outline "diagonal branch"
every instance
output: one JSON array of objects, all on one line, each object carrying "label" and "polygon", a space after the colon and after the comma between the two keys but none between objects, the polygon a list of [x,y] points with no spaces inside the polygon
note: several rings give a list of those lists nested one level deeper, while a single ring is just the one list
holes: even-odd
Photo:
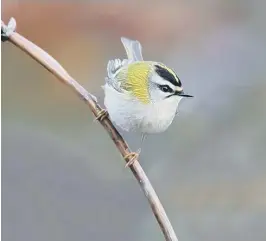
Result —
[{"label": "diagonal branch", "polygon": [[[67,72],[56,60],[43,50],[36,45],[25,38],[21,35],[15,32],[16,24],[15,20],[11,18],[7,26],[2,21],[1,28],[1,37],[2,41],[9,41],[29,55],[61,81],[71,87],[72,90],[82,98],[89,107],[96,118],[99,115],[103,109],[99,105],[94,97],[75,80],[70,76]],[[155,217],[167,241],[178,241],[177,237],[161,203],[148,178],[138,161],[135,161],[130,167],[131,170],[148,200]],[[108,117],[103,118],[98,118],[98,120],[108,133],[119,151],[127,163],[126,157],[131,152],[129,147],[125,141],[116,129]]]}]

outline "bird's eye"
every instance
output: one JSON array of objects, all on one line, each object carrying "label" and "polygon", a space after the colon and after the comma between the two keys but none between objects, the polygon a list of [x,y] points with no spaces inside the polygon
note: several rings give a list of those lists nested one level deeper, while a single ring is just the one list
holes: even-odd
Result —
[{"label": "bird's eye", "polygon": [[167,85],[159,85],[159,87],[163,92],[167,92],[171,93],[174,91]]}]

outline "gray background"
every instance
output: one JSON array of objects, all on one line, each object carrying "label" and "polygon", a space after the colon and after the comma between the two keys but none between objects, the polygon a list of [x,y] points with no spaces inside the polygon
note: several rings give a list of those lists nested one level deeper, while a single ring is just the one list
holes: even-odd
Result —
[{"label": "gray background", "polygon": [[[107,61],[112,58],[125,56],[119,37],[126,36],[141,40],[145,59],[160,61],[175,69],[182,81],[186,91],[196,98],[182,101],[179,114],[172,125],[165,133],[149,137],[143,147],[141,162],[168,213],[179,239],[183,241],[213,240],[242,241],[262,241],[266,239],[266,133],[265,28],[265,4],[261,1],[172,1],[129,4],[125,1],[109,1],[98,4],[94,2],[68,5],[62,1],[58,4],[31,4],[24,1],[3,1],[3,15],[5,22],[13,15],[18,23],[18,31],[46,50],[60,62],[74,78],[103,102],[103,94],[101,86],[104,82]],[[131,172],[124,168],[124,162],[108,136],[98,123],[94,123],[88,107],[70,90],[24,53],[9,43],[3,43],[2,48],[2,238],[9,241],[58,240],[164,240],[147,202]],[[138,148],[139,136],[121,132],[134,150]]]}]

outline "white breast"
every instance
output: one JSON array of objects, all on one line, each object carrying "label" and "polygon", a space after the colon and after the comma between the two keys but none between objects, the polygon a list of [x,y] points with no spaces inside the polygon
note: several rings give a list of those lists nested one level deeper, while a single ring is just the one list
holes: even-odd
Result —
[{"label": "white breast", "polygon": [[118,92],[111,87],[107,83],[104,87],[105,95],[104,103],[110,116],[111,120],[123,129],[127,131],[139,131],[143,133],[157,133],[165,131],[169,126],[172,122],[175,116],[181,97],[175,96],[169,98],[159,102],[147,104],[143,104],[130,96]]}]

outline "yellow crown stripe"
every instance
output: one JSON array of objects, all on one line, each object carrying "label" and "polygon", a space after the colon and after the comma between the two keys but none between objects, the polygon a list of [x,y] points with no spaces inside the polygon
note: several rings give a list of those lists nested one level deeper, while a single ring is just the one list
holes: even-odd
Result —
[{"label": "yellow crown stripe", "polygon": [[[166,71],[169,71],[174,77],[175,75],[175,77],[177,81],[177,82],[181,82],[180,81],[176,74],[173,70],[169,68],[165,65],[161,63],[157,64],[164,68],[168,70]],[[183,89],[183,87],[181,86],[177,86],[175,87],[177,91],[182,91]]]},{"label": "yellow crown stripe", "polygon": [[173,70],[169,68],[165,65],[161,63],[158,64],[158,65],[166,69],[167,69],[168,73],[169,72],[174,76],[175,76],[176,79],[179,83],[179,79],[176,74]]}]

